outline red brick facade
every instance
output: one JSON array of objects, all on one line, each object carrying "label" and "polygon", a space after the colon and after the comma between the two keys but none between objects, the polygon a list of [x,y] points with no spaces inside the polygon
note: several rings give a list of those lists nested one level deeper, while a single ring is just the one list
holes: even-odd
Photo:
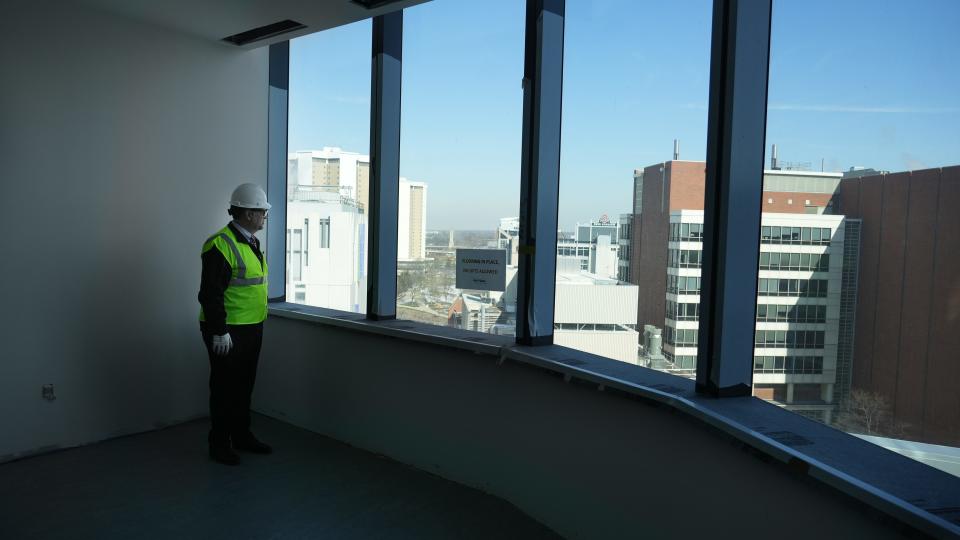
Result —
[{"label": "red brick facade", "polygon": [[884,395],[893,408],[895,418],[905,424],[907,438],[938,444],[960,446],[960,210],[960,167],[955,167],[889,174],[843,180],[840,189],[840,214],[863,219],[852,386]]}]

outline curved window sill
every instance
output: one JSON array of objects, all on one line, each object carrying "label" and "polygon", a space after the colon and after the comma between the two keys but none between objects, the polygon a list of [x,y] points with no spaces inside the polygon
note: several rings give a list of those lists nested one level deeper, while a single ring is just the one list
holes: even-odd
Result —
[{"label": "curved window sill", "polygon": [[372,321],[361,314],[282,302],[269,305],[270,316],[302,320],[348,330],[434,344],[491,356],[498,362],[512,361],[561,374],[564,381],[588,383],[600,390],[666,406],[702,422],[797,473],[808,476],[847,495],[920,532],[937,537],[960,536],[960,479],[931,467],[753,397],[717,399],[697,394],[691,380],[556,345],[534,347],[517,345],[513,337],[491,335],[403,320]]}]

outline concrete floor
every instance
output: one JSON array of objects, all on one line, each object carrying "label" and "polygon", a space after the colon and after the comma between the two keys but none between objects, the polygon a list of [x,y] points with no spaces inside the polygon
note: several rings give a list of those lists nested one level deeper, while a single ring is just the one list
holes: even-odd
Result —
[{"label": "concrete floor", "polygon": [[556,534],[502,500],[258,414],[254,417],[254,432],[276,449],[272,456],[241,454],[242,465],[232,468],[209,461],[206,452],[207,421],[196,421],[161,430],[0,465],[0,538],[11,540],[33,538],[203,538],[207,539],[370,538],[558,538]]}]

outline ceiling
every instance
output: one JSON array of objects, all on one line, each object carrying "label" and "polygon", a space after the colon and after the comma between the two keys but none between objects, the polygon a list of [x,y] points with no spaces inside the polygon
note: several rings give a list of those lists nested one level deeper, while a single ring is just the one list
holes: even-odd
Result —
[{"label": "ceiling", "polygon": [[[246,45],[241,48],[256,48],[390,12],[403,8],[423,3],[430,0],[400,0],[375,9],[368,9],[350,0],[164,0],[159,2],[155,0],[75,0],[80,3],[122,16],[192,35],[200,38],[219,42],[225,37],[289,19],[305,24],[306,28]],[[237,47],[225,42],[224,46]]]}]

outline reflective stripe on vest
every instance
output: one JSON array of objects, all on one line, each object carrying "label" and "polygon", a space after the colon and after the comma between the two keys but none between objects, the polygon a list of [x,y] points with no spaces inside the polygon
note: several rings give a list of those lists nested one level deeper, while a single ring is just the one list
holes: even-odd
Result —
[{"label": "reflective stripe on vest", "polygon": [[[224,292],[223,301],[227,316],[226,324],[255,324],[263,321],[267,315],[267,280],[268,270],[266,261],[257,257],[253,247],[246,244],[241,245],[238,235],[227,227],[206,239],[202,253],[209,249],[217,249],[231,266],[231,278]],[[200,320],[204,322],[205,318],[201,306]]]},{"label": "reflective stripe on vest", "polygon": [[229,283],[230,286],[239,286],[260,285],[264,283],[264,277],[256,277],[258,278],[231,279]]},{"label": "reflective stripe on vest", "polygon": [[252,278],[246,278],[246,273],[247,269],[239,250],[233,239],[225,233],[220,233],[207,240],[208,242],[218,236],[223,239],[234,254],[237,264],[237,278],[231,279],[229,283],[230,286],[237,286],[260,285],[264,283],[264,277]]}]

